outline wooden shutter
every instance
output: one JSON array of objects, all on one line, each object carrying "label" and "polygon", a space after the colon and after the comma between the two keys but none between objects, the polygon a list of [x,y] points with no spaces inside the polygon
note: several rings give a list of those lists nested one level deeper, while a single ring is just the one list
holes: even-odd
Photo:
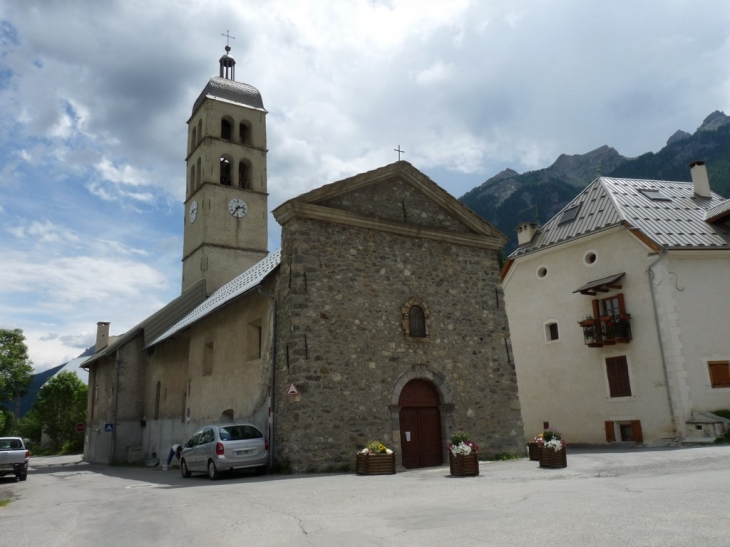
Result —
[{"label": "wooden shutter", "polygon": [[614,422],[612,421],[605,421],[605,427],[606,441],[609,442],[615,442],[615,433]]},{"label": "wooden shutter", "polygon": [[614,312],[621,314],[621,315],[626,314],[624,298],[624,296],[622,292],[615,296],[618,302],[618,308],[619,309]]},{"label": "wooden shutter", "polygon": [[642,431],[641,424],[640,420],[632,420],[631,422],[632,440],[638,443],[643,443],[643,436]]},{"label": "wooden shutter", "polygon": [[710,361],[708,364],[710,374],[711,384],[712,388],[719,387],[730,387],[730,362],[726,361]]},{"label": "wooden shutter", "polygon": [[606,364],[607,376],[609,384],[610,398],[631,396],[631,391],[627,360],[625,356],[618,356],[620,357],[606,358]]}]

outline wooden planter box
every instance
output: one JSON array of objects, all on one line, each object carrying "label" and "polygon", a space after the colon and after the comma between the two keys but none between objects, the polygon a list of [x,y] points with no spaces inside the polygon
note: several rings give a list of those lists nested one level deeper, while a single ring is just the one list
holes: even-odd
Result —
[{"label": "wooden planter box", "polygon": [[452,452],[449,449],[449,462],[451,475],[458,476],[475,476],[479,475],[479,466],[478,453],[473,452],[468,455],[460,455],[454,456]]},{"label": "wooden planter box", "polygon": [[391,454],[362,454],[358,453],[356,456],[356,470],[357,474],[366,475],[373,475],[396,474],[396,458],[395,453]]},{"label": "wooden planter box", "polygon": [[528,442],[528,455],[530,461],[540,461],[540,448],[537,442]]},{"label": "wooden planter box", "polygon": [[539,447],[539,467],[552,468],[563,468],[567,467],[566,447],[564,447],[560,450],[556,451],[555,449],[551,448]]}]

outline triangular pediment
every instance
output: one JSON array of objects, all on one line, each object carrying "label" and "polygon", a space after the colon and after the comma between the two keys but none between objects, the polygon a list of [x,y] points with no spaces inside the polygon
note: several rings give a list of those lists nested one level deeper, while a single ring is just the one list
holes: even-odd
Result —
[{"label": "triangular pediment", "polygon": [[384,167],[317,188],[288,201],[273,211],[278,222],[283,225],[293,218],[308,218],[342,224],[346,224],[433,239],[442,239],[490,248],[501,248],[508,240],[502,233],[452,196],[424,174],[405,161],[400,161]]}]

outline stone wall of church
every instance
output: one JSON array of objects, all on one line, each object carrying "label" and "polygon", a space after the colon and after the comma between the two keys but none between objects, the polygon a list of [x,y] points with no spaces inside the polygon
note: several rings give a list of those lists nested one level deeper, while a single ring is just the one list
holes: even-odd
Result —
[{"label": "stone wall of church", "polygon": [[[296,218],[283,226],[279,295],[276,386],[275,458],[289,461],[294,471],[317,470],[353,466],[355,450],[361,449],[368,440],[377,439],[398,449],[400,445],[397,399],[405,378],[424,377],[449,391],[450,402],[441,400],[443,444],[455,430],[466,430],[483,449],[482,455],[524,452],[524,439],[514,367],[505,350],[508,325],[499,291],[499,273],[496,252]],[[410,339],[403,330],[403,308],[411,298],[419,298],[429,310],[426,339]],[[284,395],[292,381],[301,393],[296,396]]]},{"label": "stone wall of church", "polygon": [[391,180],[370,185],[324,202],[318,205],[350,211],[375,218],[406,223],[453,232],[469,233],[469,229],[419,190],[404,182],[396,180]]}]

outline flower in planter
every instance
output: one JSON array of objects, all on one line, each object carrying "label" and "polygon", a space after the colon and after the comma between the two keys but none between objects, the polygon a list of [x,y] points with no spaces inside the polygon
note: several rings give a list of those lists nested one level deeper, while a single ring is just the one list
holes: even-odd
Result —
[{"label": "flower in planter", "polygon": [[393,451],[389,449],[379,441],[369,441],[364,449],[359,452],[362,454],[393,454]]},{"label": "flower in planter", "polygon": [[448,446],[448,448],[454,456],[471,454],[472,452],[477,453],[479,452],[479,448],[477,444],[470,440],[469,435],[462,431],[457,431],[451,438],[451,442]]},{"label": "flower in planter", "polygon": [[552,448],[557,451],[561,450],[566,444],[562,437],[561,432],[556,429],[549,429],[536,436],[534,440],[538,443],[539,446],[547,448]]}]

